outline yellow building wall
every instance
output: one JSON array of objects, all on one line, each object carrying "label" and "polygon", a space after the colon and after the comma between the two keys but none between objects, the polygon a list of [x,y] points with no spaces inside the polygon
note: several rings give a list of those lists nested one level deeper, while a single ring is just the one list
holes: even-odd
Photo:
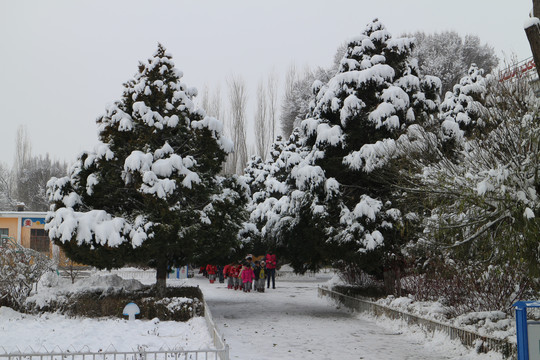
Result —
[{"label": "yellow building wall", "polygon": [[[0,228],[7,228],[9,232],[8,236],[17,240],[17,243],[26,248],[30,248],[30,238],[32,229],[44,229],[45,225],[45,218],[35,213],[33,214],[21,214],[19,224],[19,217],[13,216],[0,217]],[[85,266],[81,264],[74,263],[66,257],[65,253],[51,242],[49,244],[49,249],[48,253],[42,253],[52,259],[56,258],[60,267],[72,266],[76,267]],[[18,229],[20,223],[20,240],[18,237]]]},{"label": "yellow building wall", "polygon": [[0,228],[7,228],[9,233],[8,236],[17,239],[18,219],[16,218],[1,218],[0,216]]},{"label": "yellow building wall", "polygon": [[32,222],[32,226],[22,226],[21,233],[21,244],[23,247],[30,248],[30,241],[31,229],[44,229],[44,225],[39,222]]}]

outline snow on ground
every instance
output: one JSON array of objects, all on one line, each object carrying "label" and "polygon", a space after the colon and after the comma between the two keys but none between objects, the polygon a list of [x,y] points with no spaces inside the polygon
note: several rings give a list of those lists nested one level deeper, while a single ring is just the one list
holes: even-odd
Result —
[{"label": "snow on ground", "polygon": [[[48,313],[36,316],[20,313],[6,307],[0,307],[0,353],[45,351],[49,352],[53,350],[66,351],[86,351],[95,352],[111,350],[122,351],[137,351],[140,346],[144,346],[148,351],[189,349],[188,350],[213,349],[212,340],[204,317],[194,318],[187,322],[162,321],[158,319],[129,321],[125,319],[113,318],[92,319],[88,318],[69,318],[60,314]],[[137,289],[142,286],[137,280],[124,280],[117,276],[111,274],[104,276],[95,275],[89,278],[79,280],[74,284],[62,278],[48,276],[41,282],[37,292],[30,299],[39,304],[45,304],[52,299],[61,297],[68,292],[75,292],[90,288],[107,290],[112,288],[121,287],[128,289]]]},{"label": "snow on ground", "polygon": [[18,313],[8,307],[0,307],[0,353],[5,352],[9,353],[18,352],[51,351],[55,349],[75,351],[85,350],[92,352],[97,352],[110,350],[125,351],[137,351],[140,345],[144,345],[147,350],[209,349],[212,342],[203,317],[194,318],[185,323],[169,321],[149,320],[136,320],[132,323],[124,319],[95,319],[69,318],[56,314],[46,314],[39,316],[35,316]]},{"label": "snow on ground", "polygon": [[[395,321],[352,312],[340,307],[328,299],[318,297],[317,286],[327,283],[331,274],[307,277],[297,276],[278,277],[275,289],[268,289],[263,293],[246,293],[227,289],[225,284],[211,283],[200,275],[188,280],[167,280],[170,286],[199,286],[202,290],[218,328],[229,345],[231,359],[284,360],[288,359],[333,360],[364,359],[384,360],[407,359],[423,360],[432,359],[464,359],[475,360],[502,359],[499,354],[477,354],[439,333],[432,336],[425,335],[421,330]],[[148,350],[171,349],[191,349],[211,348],[211,339],[204,318],[196,318],[186,323],[151,320],[137,320],[131,323],[123,319],[91,319],[69,318],[56,314],[45,314],[38,316],[21,314],[3,306],[0,310],[0,352],[6,352],[45,349],[50,351],[57,346],[61,349],[96,351],[111,349],[122,351],[133,351],[143,344]],[[102,281],[95,278],[80,280],[78,285],[57,284],[60,288],[83,289],[87,286],[122,286],[114,276]],[[51,297],[51,290],[46,291],[42,289],[43,298]],[[148,283],[155,281],[151,276],[141,281]]]},{"label": "snow on ground", "polygon": [[276,289],[266,289],[265,293],[246,293],[227,289],[226,285],[217,283],[211,284],[204,278],[197,276],[189,281],[200,286],[220,332],[224,335],[226,341],[230,346],[231,359],[256,359],[260,360],[309,359],[317,360],[328,359],[337,360],[360,359],[392,360],[401,359],[421,360],[426,359],[501,359],[500,354],[477,354],[440,333],[428,337],[420,329],[404,325],[394,321],[351,312],[337,306],[326,298],[318,298],[317,286],[325,283],[329,278],[306,277],[302,278],[293,277],[277,280]]},{"label": "snow on ground", "polygon": [[466,330],[475,332],[483,336],[487,336],[516,342],[516,338],[515,319],[500,311],[492,311],[472,312],[449,319],[446,316],[447,310],[440,302],[426,301],[414,301],[412,297],[401,297],[395,298],[389,295],[389,297],[377,300],[377,303],[400,311],[419,316],[437,321]]}]

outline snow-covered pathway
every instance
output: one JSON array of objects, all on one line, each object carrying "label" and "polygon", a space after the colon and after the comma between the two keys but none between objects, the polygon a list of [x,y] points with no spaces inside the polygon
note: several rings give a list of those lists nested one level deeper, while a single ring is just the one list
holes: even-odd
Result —
[{"label": "snow-covered pathway", "polygon": [[387,324],[382,326],[372,319],[340,309],[324,298],[318,298],[317,285],[327,280],[308,279],[300,280],[278,280],[276,289],[267,289],[265,293],[246,293],[227,289],[225,284],[209,284],[206,279],[197,277],[191,280],[201,287],[216,323],[231,348],[231,359],[256,360],[312,359],[316,360],[329,359],[333,360],[364,359],[390,360],[403,359],[463,359],[492,358],[471,354],[463,355],[463,348],[453,350],[455,346],[446,339],[435,342],[426,342],[425,338],[416,334],[403,334]]}]

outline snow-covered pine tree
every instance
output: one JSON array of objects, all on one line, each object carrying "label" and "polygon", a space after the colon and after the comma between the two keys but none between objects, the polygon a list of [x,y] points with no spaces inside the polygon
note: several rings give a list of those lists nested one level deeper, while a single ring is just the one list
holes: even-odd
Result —
[{"label": "snow-covered pine tree", "polygon": [[[122,98],[107,109],[105,114],[97,120],[99,127],[99,143],[94,150],[80,154],[67,177],[51,180],[48,186],[52,206],[47,218],[46,228],[51,239],[61,246],[72,260],[101,268],[115,268],[130,264],[139,264],[157,269],[157,288],[164,291],[167,274],[171,266],[183,266],[193,259],[195,249],[211,247],[227,252],[236,241],[236,236],[220,236],[218,241],[212,234],[235,234],[240,224],[236,215],[222,218],[226,201],[232,208],[226,210],[232,213],[236,211],[233,205],[244,197],[236,191],[242,188],[233,179],[229,190],[224,188],[226,181],[217,176],[227,153],[232,150],[232,143],[222,136],[223,125],[219,120],[206,116],[203,110],[195,109],[193,99],[198,93],[181,82],[182,73],[174,67],[172,56],[159,44],[156,53],[145,63],[141,63],[134,78],[126,83]],[[219,224],[211,223],[219,218]]]},{"label": "snow-covered pine tree", "polygon": [[260,190],[264,181],[265,175],[263,172],[264,166],[264,162],[260,156],[256,155],[252,155],[245,168],[244,169],[243,177],[245,182],[250,188],[250,192],[253,193]]},{"label": "snow-covered pine tree", "polygon": [[463,145],[464,137],[469,139],[475,137],[481,136],[486,130],[486,122],[487,110],[485,106],[488,80],[483,75],[483,70],[472,64],[469,69],[467,75],[461,78],[458,84],[455,85],[452,92],[446,92],[445,99],[441,104],[441,136],[443,145],[443,149],[448,149],[445,153],[453,149],[458,149]]},{"label": "snow-covered pine tree", "polygon": [[270,248],[275,249],[275,241],[268,242],[269,237],[266,234],[266,229],[267,221],[273,206],[288,190],[288,188],[285,182],[287,178],[287,170],[286,159],[283,158],[283,154],[288,152],[293,145],[289,142],[294,138],[291,134],[291,138],[287,142],[283,141],[281,136],[277,136],[274,142],[272,143],[267,161],[263,163],[259,157],[253,157],[244,171],[245,182],[249,184],[251,192],[251,198],[247,206],[250,217],[241,235],[246,241],[246,245],[253,253],[265,252]]},{"label": "snow-covered pine tree", "polygon": [[[306,145],[312,147],[311,153],[292,172],[300,188],[310,188],[298,202],[314,201],[309,205],[303,205],[303,209],[310,209],[312,214],[329,220],[322,222],[327,237],[315,246],[307,246],[327,252],[331,249],[342,249],[333,254],[335,260],[361,261],[363,268],[381,276],[384,267],[390,267],[397,263],[401,255],[403,220],[401,211],[395,207],[393,183],[399,171],[399,157],[398,144],[409,131],[431,120],[431,116],[438,108],[440,80],[429,76],[420,76],[416,60],[410,57],[414,38],[392,38],[382,23],[376,19],[368,25],[362,34],[349,42],[338,72],[326,85],[315,83],[316,99],[312,105],[311,118],[303,120],[302,127],[307,136]],[[371,253],[360,260],[357,255]]]}]

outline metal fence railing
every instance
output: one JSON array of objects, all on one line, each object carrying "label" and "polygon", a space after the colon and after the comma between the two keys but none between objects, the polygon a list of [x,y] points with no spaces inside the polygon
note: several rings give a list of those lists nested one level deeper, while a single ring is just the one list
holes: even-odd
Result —
[{"label": "metal fence railing", "polygon": [[220,349],[219,352],[220,360],[229,360],[229,345],[225,341],[223,337],[219,332],[214,322],[209,308],[207,303],[203,299],[204,305],[204,310],[205,308],[204,314],[207,325],[210,331],[212,337],[213,343],[216,349]]},{"label": "metal fence railing", "polygon": [[502,354],[506,358],[513,358],[518,355],[516,345],[504,339],[499,339],[481,335],[474,332],[462,329],[432,320],[406,313],[366,300],[353,297],[336,292],[325,288],[319,287],[318,292],[320,296],[327,296],[349,308],[363,312],[368,312],[377,316],[383,315],[389,318],[401,320],[405,322],[409,325],[416,325],[422,328],[425,332],[432,333],[438,331],[446,334],[452,339],[459,339],[463,345],[476,349],[480,352],[496,351]]},{"label": "metal fence railing", "polygon": [[177,350],[155,351],[142,351],[124,352],[111,351],[99,352],[77,352],[59,351],[35,353],[4,353],[0,350],[0,359],[3,360],[219,360],[226,359],[221,355],[224,351],[216,350]]}]

